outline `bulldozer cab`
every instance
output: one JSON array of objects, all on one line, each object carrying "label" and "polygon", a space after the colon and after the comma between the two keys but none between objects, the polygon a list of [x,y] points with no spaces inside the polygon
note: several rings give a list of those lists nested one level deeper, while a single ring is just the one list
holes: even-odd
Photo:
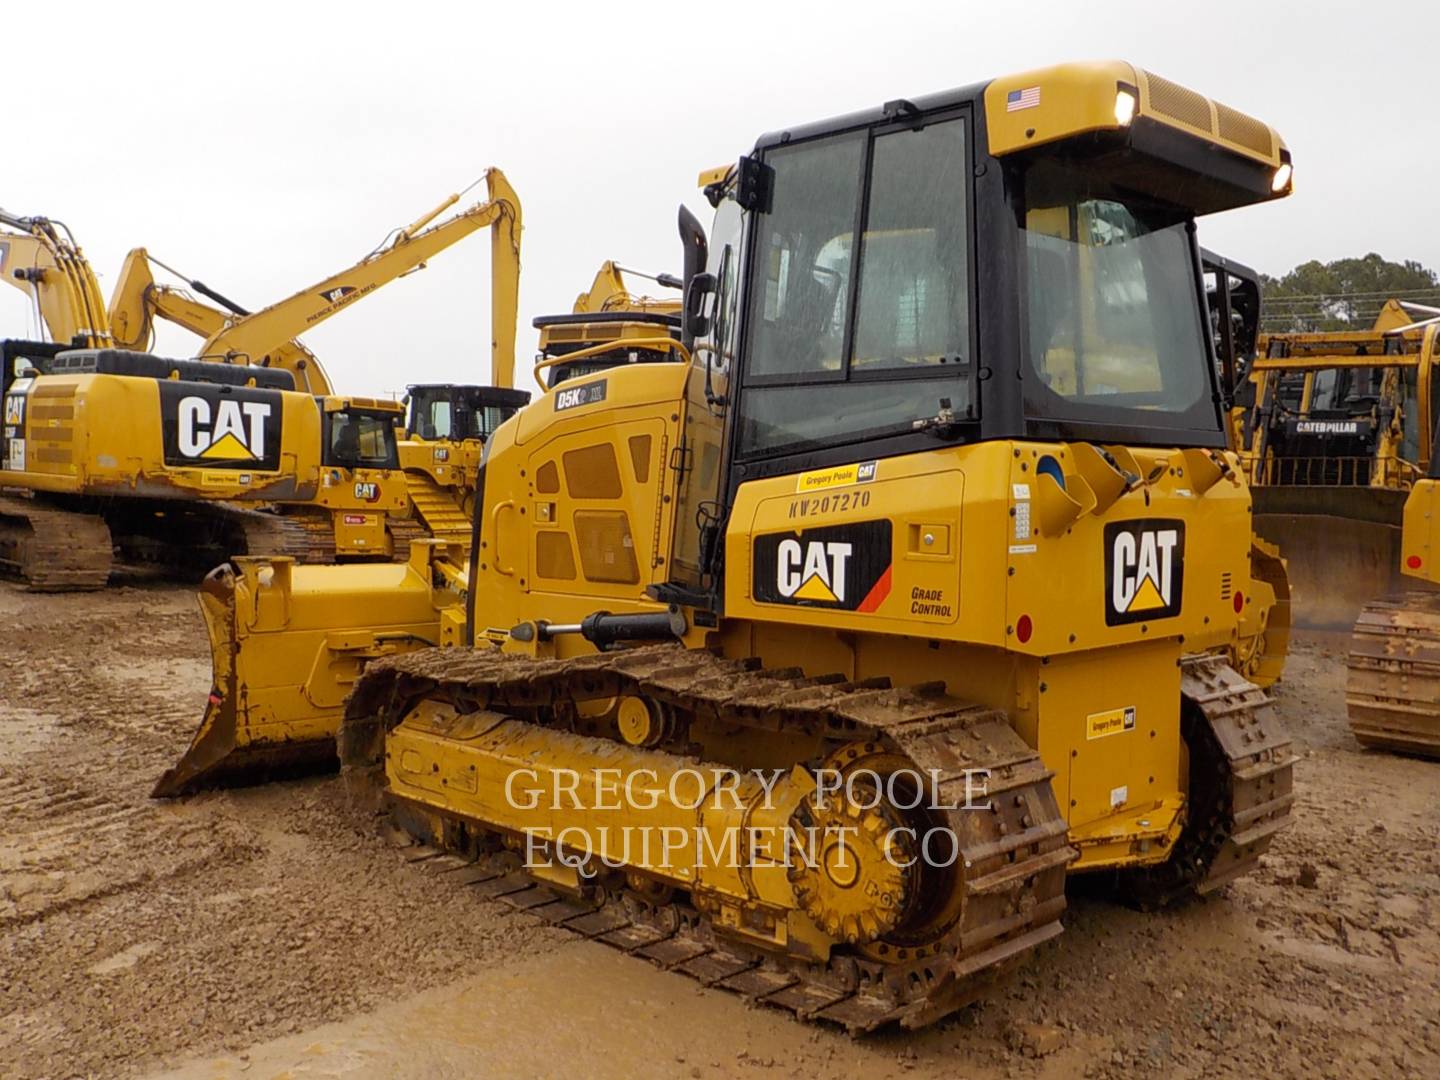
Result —
[{"label": "bulldozer cab", "polygon": [[394,424],[400,416],[400,407],[378,402],[360,404],[351,399],[321,399],[323,415],[323,448],[322,463],[325,467],[348,469],[395,469],[399,467]]},{"label": "bulldozer cab", "polygon": [[461,384],[416,384],[408,387],[406,397],[407,408],[405,432],[406,437],[428,441],[487,440],[495,429],[529,401],[530,393],[519,390]]},{"label": "bulldozer cab", "polygon": [[[1173,144],[1145,123],[1103,135],[1030,146],[1030,135],[984,93],[955,93],[761,138],[753,154],[706,190],[717,210],[710,240],[690,244],[682,339],[692,344],[679,515],[671,566],[677,591],[716,587],[723,558],[715,538],[742,484],[771,476],[873,469],[876,459],[1001,438],[1053,438],[1097,443],[1223,449],[1227,442],[1213,323],[1207,311],[1194,220],[1199,215],[1287,192],[1289,155],[1267,134],[1268,163],[1228,159],[1225,170],[1208,169],[1182,140]],[[1259,298],[1237,275],[1224,331],[1232,356],[1252,353]]]},{"label": "bulldozer cab", "polygon": [[607,311],[585,311],[536,317],[532,323],[540,333],[536,375],[547,389],[566,381],[583,378],[621,365],[670,362],[676,358],[670,343],[679,339],[680,317],[670,311],[620,309]]},{"label": "bulldozer cab", "polygon": [[1295,608],[1297,625],[1324,629],[1349,627],[1369,599],[1404,587],[1399,572],[1405,498],[1434,458],[1435,408],[1433,393],[1436,324],[1404,324],[1405,310],[1398,302],[1389,302],[1371,329],[1272,333],[1263,336],[1250,376],[1255,396],[1244,423],[1247,437],[1241,456],[1253,490],[1256,533],[1284,549],[1300,601]]},{"label": "bulldozer cab", "polygon": [[1236,404],[1248,384],[1246,376],[1257,352],[1260,323],[1261,293],[1258,274],[1251,268],[1202,247],[1201,256],[1213,345],[1220,371],[1222,387],[1229,401]]}]

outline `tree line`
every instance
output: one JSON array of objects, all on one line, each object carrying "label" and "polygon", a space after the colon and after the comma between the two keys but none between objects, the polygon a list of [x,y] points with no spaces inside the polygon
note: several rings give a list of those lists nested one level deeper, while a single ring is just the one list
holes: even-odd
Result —
[{"label": "tree line", "polygon": [[1269,332],[1344,330],[1368,329],[1386,300],[1392,298],[1440,308],[1440,275],[1415,260],[1392,262],[1373,252],[1359,258],[1347,258],[1324,262],[1314,260],[1301,264],[1279,278],[1261,274],[1262,298],[1262,330]]}]

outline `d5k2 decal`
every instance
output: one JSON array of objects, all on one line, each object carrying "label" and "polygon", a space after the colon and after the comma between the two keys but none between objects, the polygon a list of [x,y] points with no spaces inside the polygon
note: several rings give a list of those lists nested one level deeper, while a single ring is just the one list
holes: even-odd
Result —
[{"label": "d5k2 decal", "polygon": [[821,607],[873,613],[890,593],[892,576],[892,533],[890,520],[875,520],[786,533],[770,533],[754,539],[752,592],[758,602]]},{"label": "d5k2 decal", "polygon": [[270,470],[279,469],[282,399],[279,392],[160,379],[159,385],[165,464],[177,467],[202,465],[208,468]]},{"label": "d5k2 decal", "polygon": [[1105,562],[1105,612],[1107,625],[1114,626],[1177,616],[1180,612],[1183,594],[1184,546],[1184,523],[1178,520],[1156,519],[1117,522],[1106,525],[1104,532]]}]

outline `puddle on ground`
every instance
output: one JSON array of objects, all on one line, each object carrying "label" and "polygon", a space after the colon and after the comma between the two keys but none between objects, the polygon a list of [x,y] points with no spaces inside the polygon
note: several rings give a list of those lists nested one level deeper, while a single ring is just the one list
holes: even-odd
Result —
[{"label": "puddle on ground", "polygon": [[816,1042],[855,1046],[846,1036],[795,1022],[780,1012],[753,1008],[734,995],[703,989],[685,979],[591,943],[574,942],[544,956],[512,962],[454,984],[412,996],[370,1013],[250,1047],[240,1054],[193,1059],[170,1071],[153,1074],[159,1080],[319,1080],[323,1078],[462,1077],[501,1075],[516,1077],[584,1076],[604,1080],[656,1077],[732,1075],[747,1063],[799,1068],[815,1060]]}]

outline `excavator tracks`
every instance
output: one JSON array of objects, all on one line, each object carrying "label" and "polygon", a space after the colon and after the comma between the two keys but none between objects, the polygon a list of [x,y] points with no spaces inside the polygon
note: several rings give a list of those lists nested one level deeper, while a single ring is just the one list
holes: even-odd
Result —
[{"label": "excavator tracks", "polygon": [[255,556],[291,556],[301,563],[314,564],[330,564],[336,561],[334,528],[328,513],[274,513],[227,506],[224,512],[233,516],[241,532],[245,546],[243,554]]},{"label": "excavator tracks", "polygon": [[1440,759],[1440,593],[1409,593],[1374,601],[1364,608],[1354,628],[1349,656],[1346,696],[1351,730],[1364,746]]},{"label": "excavator tracks", "polygon": [[96,591],[105,587],[113,567],[114,545],[109,527],[101,516],[51,506],[32,498],[0,496],[0,569],[24,582],[32,592]]},{"label": "excavator tracks", "polygon": [[[735,660],[664,644],[562,660],[539,660],[491,651],[429,649],[374,662],[352,693],[340,734],[340,755],[352,788],[379,796],[399,825],[421,842],[415,859],[446,877],[574,933],[806,1019],[832,1022],[857,1034],[895,1023],[907,1028],[924,1027],[969,1002],[1036,947],[1060,934],[1066,867],[1075,857],[1044,766],[998,711],[950,697],[940,684],[896,688],[881,680],[855,684],[836,677],[809,678],[795,669],[765,670],[755,660]],[[385,781],[386,734],[421,700],[443,700],[464,711],[491,710],[564,737],[572,701],[635,694],[669,715],[707,718],[729,728],[814,733],[828,746],[882,747],[937,779],[938,811],[960,846],[945,896],[927,898],[949,914],[922,944],[886,945],[883,937],[860,949],[834,945],[826,963],[754,944],[697,909],[689,892],[677,891],[667,903],[612,885],[558,892],[529,875],[490,824],[390,792]],[[964,785],[977,768],[989,771],[986,808],[965,810]]]},{"label": "excavator tracks", "polygon": [[1186,825],[1169,860],[1156,866],[1121,872],[1122,891],[1143,909],[1156,909],[1194,894],[1207,895],[1252,870],[1277,833],[1289,824],[1294,799],[1292,743],[1266,694],[1235,671],[1221,656],[1186,657],[1182,670],[1182,734],[1190,755],[1190,786]]}]

